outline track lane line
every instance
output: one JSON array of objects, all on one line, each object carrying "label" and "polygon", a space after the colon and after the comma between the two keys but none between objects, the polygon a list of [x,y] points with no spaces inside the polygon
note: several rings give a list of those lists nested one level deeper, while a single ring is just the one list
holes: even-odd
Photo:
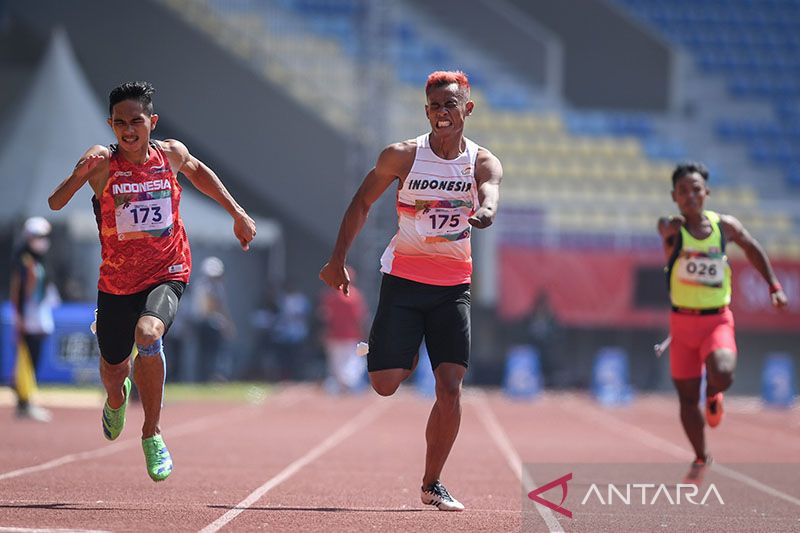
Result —
[{"label": "track lane line", "polygon": [[[632,437],[643,444],[678,459],[685,459],[687,450],[666,439],[630,423],[617,419],[603,410],[591,404],[586,399],[582,403],[586,405],[578,406],[574,404],[581,400],[573,398],[568,401],[562,402],[562,406],[568,411],[585,417],[585,411],[587,407],[593,411],[591,418],[596,421],[599,417],[603,419],[604,424],[595,424],[595,426],[610,429],[619,434],[625,435],[628,439]],[[764,493],[781,499],[800,507],[800,499],[776,489],[734,469],[714,461],[710,468],[729,478],[740,482]]]},{"label": "track lane line", "polygon": [[[73,453],[62,456],[43,463],[17,469],[0,474],[0,481],[23,476],[56,468],[60,466],[84,460],[104,457],[130,448],[140,444],[141,438],[131,438],[88,451]],[[246,412],[263,406],[276,405],[282,408],[298,403],[305,398],[301,395],[293,395],[287,398],[279,396],[272,401],[268,401],[263,404],[255,405],[250,404],[237,407],[233,409],[177,425],[168,431],[170,437],[177,437],[200,430],[204,430],[211,425],[218,419],[224,419],[228,420],[232,417],[238,417]]]},{"label": "track lane line", "polygon": [[338,430],[302,456],[291,463],[281,471],[253,491],[243,500],[216,520],[202,529],[199,533],[212,533],[218,531],[232,521],[243,512],[253,505],[268,492],[292,477],[305,467],[335,447],[360,429],[368,424],[389,407],[390,401],[373,401],[373,403],[362,410]]},{"label": "track lane line", "polygon": [[[507,464],[520,481],[526,492],[532,491],[537,485],[523,464],[520,457],[511,443],[507,434],[500,424],[488,403],[485,392],[476,389],[467,399],[467,403],[474,405],[479,418],[485,429],[506,460]],[[538,504],[534,505],[542,517],[551,533],[563,533],[564,529],[550,510]]]}]

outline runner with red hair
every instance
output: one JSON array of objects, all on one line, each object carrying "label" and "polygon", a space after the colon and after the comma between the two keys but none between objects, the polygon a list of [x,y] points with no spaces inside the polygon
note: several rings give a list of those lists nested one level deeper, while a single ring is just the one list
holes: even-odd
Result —
[{"label": "runner with red hair", "polygon": [[466,97],[469,98],[470,92],[470,84],[467,75],[461,71],[435,71],[430,74],[427,79],[425,90],[426,95],[428,95],[432,89],[452,84],[456,84],[461,90],[466,91]]},{"label": "runner with red hair", "polygon": [[348,250],[364,224],[371,206],[393,183],[397,183],[398,230],[381,258],[382,283],[379,302],[369,337],[368,368],[372,388],[382,396],[391,396],[415,368],[421,343],[424,337],[435,378],[436,398],[426,428],[427,451],[421,490],[422,502],[446,511],[461,511],[465,507],[451,495],[440,481],[442,470],[458,433],[461,415],[461,386],[468,365],[470,348],[470,288],[472,268],[470,237],[473,228],[485,228],[491,225],[497,212],[502,166],[492,153],[464,137],[465,120],[474,111],[474,104],[469,98],[469,80],[462,71],[431,73],[425,86],[427,102],[424,108],[432,130],[415,138],[389,145],[381,153],[374,168],[367,174],[344,215],[332,256],[320,271],[320,278],[329,286],[349,294],[350,279],[345,264]]}]

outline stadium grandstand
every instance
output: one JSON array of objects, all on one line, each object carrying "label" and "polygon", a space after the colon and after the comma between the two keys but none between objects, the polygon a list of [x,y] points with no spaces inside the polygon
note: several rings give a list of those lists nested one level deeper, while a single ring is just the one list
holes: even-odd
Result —
[{"label": "stadium grandstand", "polygon": [[[734,303],[744,346],[756,347],[768,337],[778,350],[796,340],[800,294],[800,6],[797,0],[669,1],[639,0],[538,2],[466,0],[455,2],[339,0],[148,0],[142,3],[154,16],[151,38],[133,37],[132,46],[147,53],[120,55],[87,39],[83,7],[139,22],[145,9],[114,2],[75,1],[69,9],[56,0],[32,2],[10,1],[1,4],[5,39],[25,44],[4,58],[3,72],[16,74],[0,85],[9,102],[20,96],[53,27],[64,27],[97,98],[118,79],[147,73],[158,87],[165,133],[175,133],[223,171],[233,190],[246,192],[255,211],[272,218],[283,228],[287,277],[312,295],[317,289],[316,273],[334,239],[339,216],[379,148],[392,141],[412,137],[426,129],[421,86],[431,70],[462,69],[470,75],[477,111],[467,124],[467,135],[494,152],[504,164],[502,211],[495,233],[476,237],[476,286],[479,308],[498,322],[493,334],[476,332],[477,363],[486,382],[499,380],[495,342],[509,324],[524,322],[545,295],[561,325],[625,345],[630,352],[641,352],[665,328],[661,244],[655,230],[656,217],[674,212],[669,177],[677,161],[701,160],[711,168],[712,209],[737,216],[761,243],[789,281],[791,312],[776,318],[756,296],[752,272],[735,246],[729,250],[741,279]],[[368,293],[375,295],[377,256],[394,229],[393,204],[382,202],[357,245],[357,265]],[[562,352],[594,353],[597,338],[563,348]],[[98,38],[117,41],[113,29],[100,27]],[[193,111],[210,105],[214,120]],[[10,121],[12,106],[5,104],[0,116]],[[304,198],[302,212],[286,198]],[[157,47],[169,47],[171,58],[155,52]]]}]

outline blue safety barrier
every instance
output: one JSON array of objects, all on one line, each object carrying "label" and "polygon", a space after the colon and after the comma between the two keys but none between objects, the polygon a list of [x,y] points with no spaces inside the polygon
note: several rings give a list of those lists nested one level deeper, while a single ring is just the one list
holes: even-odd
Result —
[{"label": "blue safety barrier", "polygon": [[[53,334],[43,342],[37,374],[38,383],[99,383],[99,372],[98,368],[99,352],[95,336],[88,329],[94,318],[95,303],[66,303],[54,310],[55,329]],[[0,379],[4,383],[9,383],[14,369],[17,348],[13,322],[13,316],[10,302],[4,302],[0,311]]]},{"label": "blue safety barrier", "polygon": [[786,408],[791,407],[794,403],[797,392],[795,382],[795,371],[794,362],[790,355],[785,353],[774,353],[767,356],[764,363],[762,375],[762,399],[768,405],[773,407]]},{"label": "blue safety barrier", "polygon": [[539,352],[531,345],[517,345],[510,349],[507,356],[503,387],[505,394],[516,399],[532,399],[540,393],[543,385],[542,381],[540,359]]},{"label": "blue safety barrier", "polygon": [[629,381],[629,366],[627,353],[620,348],[612,347],[606,347],[599,350],[595,357],[592,380],[592,394],[599,403],[605,406],[615,406],[629,404],[633,398],[633,391]]}]

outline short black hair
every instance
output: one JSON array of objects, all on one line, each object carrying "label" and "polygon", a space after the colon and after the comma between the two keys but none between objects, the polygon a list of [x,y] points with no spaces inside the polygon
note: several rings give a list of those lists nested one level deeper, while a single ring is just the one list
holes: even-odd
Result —
[{"label": "short black hair", "polygon": [[672,185],[674,189],[679,179],[688,174],[697,173],[701,175],[706,183],[708,182],[709,176],[709,171],[706,166],[698,162],[685,162],[677,165],[672,175]]},{"label": "short black hair", "polygon": [[153,108],[152,97],[156,90],[150,82],[142,81],[135,81],[133,82],[126,82],[114,88],[109,95],[109,116],[113,116],[113,107],[120,102],[127,100],[135,100],[140,102],[144,108],[145,112],[149,115],[153,115]]}]

